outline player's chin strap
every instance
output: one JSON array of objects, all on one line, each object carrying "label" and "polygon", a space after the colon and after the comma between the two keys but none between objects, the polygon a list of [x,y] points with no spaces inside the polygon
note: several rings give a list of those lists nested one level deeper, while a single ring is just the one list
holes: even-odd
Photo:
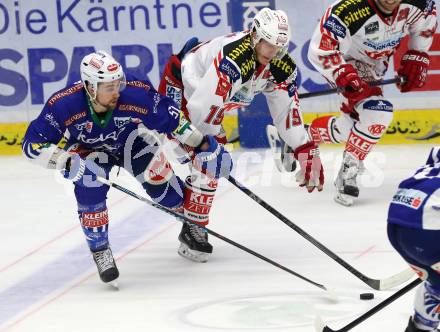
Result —
[{"label": "player's chin strap", "polygon": [[231,183],[256,202],[296,232],[347,270],[372,288],[378,290],[386,290],[394,287],[400,285],[414,276],[414,271],[409,268],[393,276],[383,279],[373,279],[363,274],[317,240],[291,221],[277,210],[267,203],[253,192],[240,183],[231,176],[227,177]]},{"label": "player's chin strap", "polygon": [[[204,228],[207,232],[207,233],[236,247],[262,260],[311,284],[323,290],[327,291],[330,296],[334,297],[331,291],[323,285],[313,281],[266,257],[228,238],[205,227]],[[97,180],[102,183],[123,192],[164,212],[175,217],[181,222],[191,224],[199,227],[198,225],[189,219],[182,215],[150,200],[104,178],[97,176]]]},{"label": "player's chin strap", "polygon": [[347,332],[387,306],[403,295],[407,293],[414,288],[419,285],[422,281],[421,279],[416,279],[409,284],[404,287],[368,311],[345,326],[337,330],[334,330],[325,325],[319,315],[316,319],[315,324],[315,330],[319,332]]}]

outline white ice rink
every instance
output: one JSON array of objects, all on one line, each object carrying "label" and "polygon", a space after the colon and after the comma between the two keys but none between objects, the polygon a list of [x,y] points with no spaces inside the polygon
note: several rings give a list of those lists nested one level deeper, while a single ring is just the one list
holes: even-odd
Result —
[{"label": "white ice rink", "polygon": [[[120,272],[118,292],[100,281],[79,225],[71,184],[52,172],[32,165],[20,157],[0,157],[1,236],[0,247],[0,331],[33,332],[192,331],[263,331],[314,331],[313,322],[318,312],[333,329],[340,328],[397,290],[381,292],[374,291],[375,300],[361,301],[358,293],[371,292],[370,288],[226,181],[222,180],[215,200],[209,228],[268,257],[305,276],[336,291],[339,302],[330,302],[325,292],[218,239],[209,237],[215,251],[207,264],[198,264],[183,259],[176,254],[180,224],[171,217],[123,193],[110,189],[108,201],[110,216],[110,239]],[[323,148],[321,152],[327,178],[324,192],[310,194],[293,184],[293,180],[276,172],[270,158],[265,158],[267,150],[234,152],[236,177],[295,223],[369,277],[382,279],[404,270],[407,266],[389,244],[386,233],[386,217],[388,204],[398,183],[425,161],[431,146],[426,145],[408,146],[378,146],[367,161],[367,173],[362,176],[360,198],[355,206],[349,208],[334,204],[332,179],[338,168],[343,148]],[[358,326],[353,331],[403,332],[412,309],[413,291]],[[129,176],[121,174],[115,181],[142,194],[141,188]]]}]

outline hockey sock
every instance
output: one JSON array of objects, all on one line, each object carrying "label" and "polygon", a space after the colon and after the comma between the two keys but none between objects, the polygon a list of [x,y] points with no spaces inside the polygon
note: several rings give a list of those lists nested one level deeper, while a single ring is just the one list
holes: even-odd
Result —
[{"label": "hockey sock", "polygon": [[316,144],[328,143],[340,143],[335,137],[334,132],[334,123],[337,117],[331,116],[324,116],[313,120],[308,129],[309,136],[311,137]]},{"label": "hockey sock", "polygon": [[425,282],[418,288],[416,292],[415,303],[415,309],[414,322],[417,328],[425,330],[434,330],[438,327],[440,320],[440,314],[439,310],[440,306],[440,290],[432,286],[429,282]]},{"label": "hockey sock", "polygon": [[92,252],[100,251],[105,249],[109,247],[108,234],[108,225],[109,221],[108,216],[108,210],[105,201],[100,203],[92,205],[79,205],[78,208],[79,219],[89,247]]},{"label": "hockey sock", "polygon": [[185,183],[185,191],[183,207],[184,207],[184,216],[200,225],[205,226],[209,223],[209,214],[217,187],[218,181],[198,172],[193,172],[193,174],[187,177]]}]

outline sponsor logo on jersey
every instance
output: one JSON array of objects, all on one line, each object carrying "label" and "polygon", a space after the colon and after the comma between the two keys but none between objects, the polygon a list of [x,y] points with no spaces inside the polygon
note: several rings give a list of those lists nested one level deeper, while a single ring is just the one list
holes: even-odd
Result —
[{"label": "sponsor logo on jersey", "polygon": [[148,109],[140,107],[135,105],[125,104],[120,104],[119,106],[119,110],[122,111],[129,111],[134,112],[145,115],[148,113]]},{"label": "sponsor logo on jersey", "polygon": [[254,69],[255,60],[253,56],[251,58],[244,60],[240,66],[240,69],[242,76],[246,76],[248,75],[250,71]]},{"label": "sponsor logo on jersey", "polygon": [[321,38],[319,49],[326,51],[331,51],[335,50],[338,43],[335,39],[331,38],[329,35],[325,34],[323,34]]},{"label": "sponsor logo on jersey", "polygon": [[115,117],[114,120],[115,126],[118,128],[120,128],[132,122],[131,119],[131,117]]},{"label": "sponsor logo on jersey", "polygon": [[252,48],[251,43],[251,39],[250,37],[246,37],[235,47],[227,54],[228,57],[234,61],[239,57],[246,53],[248,51]]},{"label": "sponsor logo on jersey", "polygon": [[66,127],[70,125],[74,122],[82,118],[86,117],[87,114],[86,111],[85,111],[78,113],[72,116],[67,120],[64,123]]},{"label": "sponsor logo on jersey", "polygon": [[48,105],[51,106],[58,100],[62,98],[70,95],[82,89],[84,84],[80,83],[75,85],[74,86],[60,92],[51,97],[48,102]]},{"label": "sponsor logo on jersey", "polygon": [[106,135],[105,136],[102,132],[98,137],[90,137],[90,138],[87,136],[82,132],[78,135],[77,140],[89,144],[93,144],[99,142],[103,142],[109,140],[117,141],[120,135],[125,129],[127,127],[123,127],[119,129],[119,130],[111,132]]},{"label": "sponsor logo on jersey", "polygon": [[402,9],[398,12],[397,19],[398,22],[404,20],[408,18],[409,12],[409,8],[405,8],[403,9]]},{"label": "sponsor logo on jersey", "polygon": [[426,6],[425,10],[424,11],[425,15],[427,15],[432,14],[435,7],[435,1],[433,0],[428,0]]},{"label": "sponsor logo on jersey", "polygon": [[378,31],[379,31],[379,23],[380,22],[376,21],[365,26],[365,34],[372,34]]},{"label": "sponsor logo on jersey", "polygon": [[375,124],[368,127],[368,131],[373,135],[378,136],[382,135],[382,133],[386,130],[386,126],[379,124]]},{"label": "sponsor logo on jersey", "polygon": [[287,88],[288,93],[289,97],[290,97],[294,96],[296,91],[297,91],[297,87],[295,83],[290,83]]},{"label": "sponsor logo on jersey", "polygon": [[365,18],[372,16],[373,12],[370,6],[365,6],[361,8],[356,7],[347,9],[350,5],[358,3],[363,2],[363,0],[346,0],[332,12],[336,15],[341,18],[342,22],[348,27],[353,24]]},{"label": "sponsor logo on jersey", "polygon": [[353,5],[359,4],[360,3],[364,1],[362,0],[347,0],[339,3],[335,10],[334,9],[335,14],[339,16],[342,12],[343,11]]},{"label": "sponsor logo on jersey", "polygon": [[412,209],[418,209],[422,204],[428,195],[425,193],[421,191],[414,189],[409,189],[403,188],[398,190],[394,196],[393,195],[392,203],[402,205],[408,207]]},{"label": "sponsor logo on jersey", "polygon": [[227,81],[227,80],[223,78],[219,78],[215,94],[222,97],[225,97],[228,93],[232,87],[232,84]]},{"label": "sponsor logo on jersey", "polygon": [[141,81],[127,81],[126,84],[128,86],[140,88],[144,89],[144,90],[148,91],[150,90],[150,86],[147,84]]},{"label": "sponsor logo on jersey", "polygon": [[47,113],[44,118],[45,118],[45,120],[49,122],[50,125],[60,131],[60,126],[59,124],[56,120],[53,114],[51,113]]},{"label": "sponsor logo on jersey", "polygon": [[240,77],[240,73],[239,72],[236,68],[234,64],[232,62],[225,58],[224,58],[220,61],[219,70],[229,76],[233,82],[237,81]]},{"label": "sponsor logo on jersey", "polygon": [[369,47],[375,49],[373,50],[379,51],[388,48],[394,48],[398,46],[402,38],[400,36],[399,38],[391,40],[389,40],[377,43],[371,40],[368,40],[368,39],[363,42],[363,44]]},{"label": "sponsor logo on jersey", "polygon": [[293,64],[281,59],[273,58],[270,63],[275,67],[283,72],[289,76],[292,74],[295,68],[295,66],[291,65]]},{"label": "sponsor logo on jersey", "polygon": [[377,111],[392,112],[393,110],[393,106],[390,102],[383,100],[369,100],[363,104],[363,108],[365,109]]},{"label": "sponsor logo on jersey", "polygon": [[242,89],[238,91],[230,98],[230,102],[234,103],[235,105],[239,105],[239,107],[248,105],[252,102],[253,98],[254,97],[249,95]]},{"label": "sponsor logo on jersey", "polygon": [[332,16],[330,16],[324,24],[324,29],[325,27],[328,31],[341,38],[345,38],[346,34],[346,29],[339,21],[339,20]]},{"label": "sponsor logo on jersey", "polygon": [[180,108],[182,101],[182,89],[179,88],[172,85],[167,84],[166,87],[166,96],[167,96],[175,101],[178,105]]},{"label": "sponsor logo on jersey", "polygon": [[80,131],[85,130],[89,133],[90,133],[93,127],[93,122],[89,121],[86,122],[74,125],[77,130]]}]

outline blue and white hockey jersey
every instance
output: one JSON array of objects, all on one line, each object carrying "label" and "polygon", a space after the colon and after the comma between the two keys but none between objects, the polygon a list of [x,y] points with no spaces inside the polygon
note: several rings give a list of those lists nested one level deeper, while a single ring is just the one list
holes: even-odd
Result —
[{"label": "blue and white hockey jersey", "polygon": [[431,150],[428,160],[425,165],[419,168],[413,176],[401,182],[398,189],[391,202],[388,213],[388,222],[408,227],[429,230],[440,230],[440,147],[436,147]]},{"label": "blue and white hockey jersey", "polygon": [[25,156],[33,162],[47,168],[57,168],[53,156],[59,150],[56,146],[63,137],[67,138],[69,146],[77,142],[84,149],[107,152],[114,155],[123,153],[124,146],[130,134],[141,124],[151,130],[155,130],[160,133],[171,133],[179,126],[180,111],[172,100],[159,94],[148,81],[134,80],[128,80],[125,89],[121,91],[116,109],[107,112],[102,119],[92,110],[82,83],[73,84],[57,92],[48,100],[39,116],[31,122],[25,135],[22,149]]}]

